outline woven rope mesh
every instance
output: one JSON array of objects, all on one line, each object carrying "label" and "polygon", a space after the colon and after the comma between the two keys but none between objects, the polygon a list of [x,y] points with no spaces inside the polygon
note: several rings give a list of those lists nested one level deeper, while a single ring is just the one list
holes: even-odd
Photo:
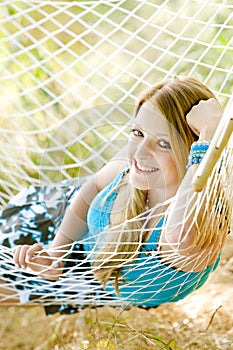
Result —
[{"label": "woven rope mesh", "polygon": [[[0,78],[1,98],[1,200],[3,204],[26,183],[42,181],[57,181],[60,177],[67,178],[77,175],[77,163],[88,175],[96,170],[96,165],[88,161],[93,145],[107,140],[103,130],[94,130],[93,143],[87,142],[87,131],[95,123],[110,124],[110,135],[118,132],[120,137],[122,125],[130,116],[135,100],[141,91],[155,82],[176,74],[185,73],[194,74],[214,90],[225,107],[231,94],[232,78],[232,1],[196,1],[71,1],[67,2],[55,1],[1,1],[1,74]],[[115,152],[114,148],[110,154],[103,148],[98,152],[99,166]],[[73,117],[77,118],[76,128],[70,128],[70,121]],[[78,137],[79,151],[74,145]]]},{"label": "woven rope mesh", "polygon": [[[218,1],[212,0],[165,0],[133,1],[129,0],[109,1],[28,1],[2,0],[0,6],[0,104],[1,108],[0,121],[0,159],[1,163],[0,176],[1,206],[5,206],[9,199],[27,185],[46,185],[92,174],[99,169],[127,142],[128,129],[133,113],[135,101],[142,91],[156,82],[180,74],[194,75],[213,90],[225,109],[231,100],[233,77],[232,62],[233,46],[233,5],[231,0]],[[232,170],[231,147],[223,155],[228,167],[228,171]],[[16,274],[7,248],[3,248],[3,254]],[[232,185],[226,178],[224,190],[231,197]],[[63,284],[72,283],[72,270]],[[44,303],[50,303],[50,292],[47,292]],[[66,293],[60,303],[69,298]],[[82,285],[83,294],[87,293],[86,287]],[[212,174],[217,174],[219,166]],[[81,276],[77,275],[77,285]],[[21,283],[28,281],[22,277]]]}]

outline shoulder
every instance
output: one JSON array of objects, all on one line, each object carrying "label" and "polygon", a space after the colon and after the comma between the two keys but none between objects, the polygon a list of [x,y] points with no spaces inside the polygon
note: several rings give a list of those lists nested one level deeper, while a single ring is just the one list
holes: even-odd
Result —
[{"label": "shoulder", "polygon": [[116,160],[112,160],[101,169],[95,176],[95,182],[97,191],[99,192],[104,188],[110,184],[116,177],[119,174],[126,168],[127,162],[124,160],[118,160],[114,159]]},{"label": "shoulder", "polygon": [[100,191],[111,183],[117,175],[123,171],[126,167],[128,161],[125,156],[118,155],[109,161],[101,170],[96,173],[95,178],[96,187],[98,192]]}]

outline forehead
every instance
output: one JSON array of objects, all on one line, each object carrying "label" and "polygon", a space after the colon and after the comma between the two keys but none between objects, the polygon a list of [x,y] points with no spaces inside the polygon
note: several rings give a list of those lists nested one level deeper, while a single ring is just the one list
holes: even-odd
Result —
[{"label": "forehead", "polygon": [[163,134],[168,135],[168,126],[166,118],[163,115],[157,107],[153,105],[150,101],[146,101],[141,107],[134,121],[135,124],[139,126],[144,130],[156,135],[157,134]]}]

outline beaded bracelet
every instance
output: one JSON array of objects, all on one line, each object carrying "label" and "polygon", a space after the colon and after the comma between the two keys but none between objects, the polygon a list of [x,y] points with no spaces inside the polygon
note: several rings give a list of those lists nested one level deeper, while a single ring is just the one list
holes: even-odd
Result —
[{"label": "beaded bracelet", "polygon": [[186,167],[186,169],[190,168],[193,164],[197,164],[201,162],[205,155],[209,147],[210,142],[209,141],[201,140],[199,141],[193,142],[192,146],[191,147],[188,159],[188,163]]}]

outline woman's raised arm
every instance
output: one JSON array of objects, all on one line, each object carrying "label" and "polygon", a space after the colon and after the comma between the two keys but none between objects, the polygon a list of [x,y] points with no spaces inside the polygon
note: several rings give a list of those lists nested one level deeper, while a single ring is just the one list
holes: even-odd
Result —
[{"label": "woman's raised arm", "polygon": [[[194,210],[199,194],[193,191],[192,184],[192,179],[200,163],[191,162],[175,197],[175,199],[170,208],[165,228],[161,234],[160,245],[160,249],[164,251],[171,249],[171,252],[175,250],[183,256],[199,256],[203,263],[197,263],[197,258],[189,265],[188,269],[195,264],[196,270],[200,270],[206,266],[206,261],[201,254],[204,250],[209,250],[208,257],[208,266],[215,262],[227,235],[227,230],[222,230],[222,234],[211,232],[212,228],[208,228],[208,234],[201,231],[206,228],[203,222],[208,219],[208,212],[205,212],[206,203],[206,199],[203,198],[198,210]],[[198,143],[206,146],[206,141],[211,141],[217,127],[222,117],[222,110],[217,100],[213,98],[205,101],[200,101],[198,105],[194,106],[187,116],[187,122],[192,130],[199,136]],[[216,230],[216,225],[211,226]],[[216,203],[217,198],[212,202]]]}]

